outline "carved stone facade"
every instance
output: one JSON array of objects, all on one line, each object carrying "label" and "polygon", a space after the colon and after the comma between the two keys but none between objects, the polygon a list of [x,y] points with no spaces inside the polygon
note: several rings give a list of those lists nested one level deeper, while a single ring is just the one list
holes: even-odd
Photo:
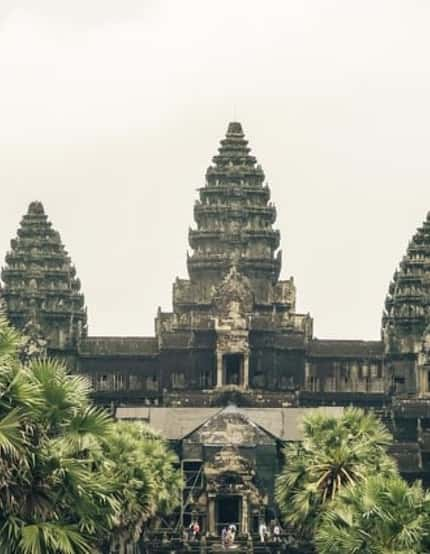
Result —
[{"label": "carved stone facade", "polygon": [[[278,471],[278,440],[269,434],[244,414],[234,407],[230,407],[211,417],[182,440],[181,456],[186,468],[187,460],[198,458],[202,463],[202,486],[192,488],[185,503],[185,511],[190,517],[199,517],[203,525],[210,534],[219,534],[223,526],[229,523],[237,526],[240,532],[247,533],[251,532],[253,518],[258,521],[259,517],[274,506],[274,494],[273,487],[266,489],[262,486],[261,480],[265,474]],[[266,453],[266,458],[271,455],[272,461],[269,468],[264,467],[264,458],[259,455],[260,451]]]},{"label": "carved stone facade", "polygon": [[[87,318],[79,280],[57,232],[53,230],[40,202],[31,203],[8,253],[2,275],[4,286],[2,294],[11,322],[30,336],[27,357],[45,349],[48,353],[66,359],[73,370],[87,376],[92,381],[96,402],[115,408],[119,406],[210,407],[224,405],[232,401],[242,406],[255,406],[262,410],[292,406],[343,406],[353,404],[376,409],[396,435],[395,451],[404,473],[410,476],[430,477],[430,371],[430,215],[414,236],[389,288],[382,324],[382,341],[322,340],[313,337],[313,322],[310,315],[296,313],[296,290],[293,278],[280,281],[281,259],[279,231],[274,228],[277,214],[263,171],[250,151],[240,123],[229,123],[226,135],[207,172],[194,209],[195,226],[189,232],[188,279],[176,279],[173,285],[173,308],[171,312],[158,311],[155,321],[155,337],[86,337]],[[227,460],[235,469],[236,486],[247,487],[247,511],[254,511],[261,489],[253,489],[253,470],[228,441],[204,470],[208,485],[207,494],[215,494],[225,478],[215,468]]]}]

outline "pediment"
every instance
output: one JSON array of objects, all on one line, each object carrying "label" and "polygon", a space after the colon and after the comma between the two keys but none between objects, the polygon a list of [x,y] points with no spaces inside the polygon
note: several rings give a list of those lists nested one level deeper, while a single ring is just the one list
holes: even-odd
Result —
[{"label": "pediment", "polygon": [[277,441],[272,435],[263,429],[249,418],[234,407],[228,407],[207,420],[204,424],[189,435],[185,440],[191,443],[209,445],[227,445],[235,447],[248,447],[252,446],[273,444]]}]

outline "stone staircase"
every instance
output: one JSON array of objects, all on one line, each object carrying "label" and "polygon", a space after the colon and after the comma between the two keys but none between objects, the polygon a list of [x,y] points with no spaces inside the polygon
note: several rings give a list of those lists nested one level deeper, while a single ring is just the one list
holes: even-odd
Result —
[{"label": "stone staircase", "polygon": [[269,542],[265,543],[260,543],[258,535],[254,535],[250,537],[242,536],[236,537],[235,544],[228,548],[224,548],[219,537],[205,537],[200,540],[192,541],[183,541],[178,537],[172,535],[163,539],[155,536],[141,544],[140,549],[140,554],[223,554],[229,553],[246,554],[313,554],[313,551],[307,547],[294,544],[285,537],[282,538],[282,542],[278,543]]}]

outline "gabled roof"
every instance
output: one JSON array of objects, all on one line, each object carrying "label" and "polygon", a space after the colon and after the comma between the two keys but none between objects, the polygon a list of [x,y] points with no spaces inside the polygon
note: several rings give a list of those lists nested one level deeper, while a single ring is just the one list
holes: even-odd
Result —
[{"label": "gabled roof", "polygon": [[208,419],[198,428],[183,438],[187,442],[213,446],[226,445],[237,447],[242,446],[254,447],[263,444],[272,444],[277,438],[254,422],[245,411],[233,405],[229,405]]}]

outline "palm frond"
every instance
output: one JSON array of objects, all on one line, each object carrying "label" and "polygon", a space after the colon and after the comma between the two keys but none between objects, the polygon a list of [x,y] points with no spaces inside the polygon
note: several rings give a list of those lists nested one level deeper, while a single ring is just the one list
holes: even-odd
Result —
[{"label": "palm frond", "polygon": [[20,542],[20,546],[22,554],[89,554],[94,551],[91,544],[75,526],[58,523],[47,523],[43,522],[24,526]]},{"label": "palm frond", "polygon": [[8,321],[4,313],[0,313],[0,365],[15,357],[21,344],[22,340],[20,333],[11,326]]},{"label": "palm frond", "polygon": [[19,409],[13,409],[0,420],[0,454],[11,456],[16,458],[23,454],[23,451],[25,443],[25,439],[22,427],[23,415]]}]

